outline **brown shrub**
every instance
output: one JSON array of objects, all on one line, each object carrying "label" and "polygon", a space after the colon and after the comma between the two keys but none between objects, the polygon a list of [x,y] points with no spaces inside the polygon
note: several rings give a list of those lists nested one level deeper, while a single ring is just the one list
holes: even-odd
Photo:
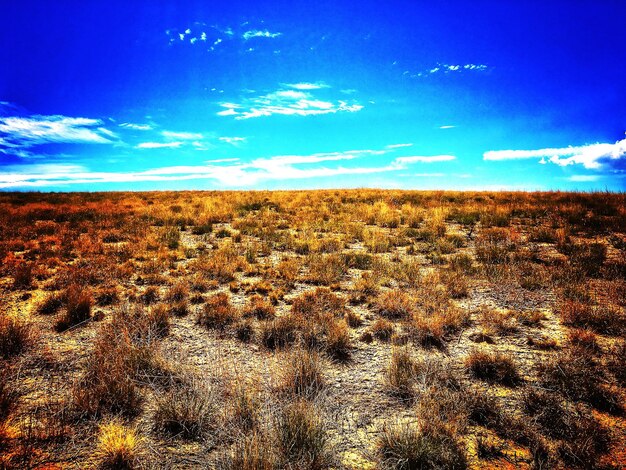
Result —
[{"label": "brown shrub", "polygon": [[513,311],[501,311],[484,307],[480,309],[479,317],[480,321],[485,328],[488,334],[498,334],[504,336],[518,332],[518,326],[516,317]]},{"label": "brown shrub", "polygon": [[344,315],[344,319],[348,325],[352,328],[356,328],[362,325],[363,324],[363,320],[361,316],[357,313],[352,310],[348,310]]},{"label": "brown shrub", "polygon": [[61,316],[56,320],[55,327],[57,331],[64,331],[88,320],[91,318],[91,310],[93,303],[93,299],[90,291],[83,287],[79,286],[69,286],[64,294],[65,302],[65,309]]},{"label": "brown shrub", "polygon": [[509,254],[515,247],[515,243],[510,229],[504,228],[489,228],[481,231],[476,238],[475,243],[475,250],[477,260],[485,264],[500,264],[507,261]]},{"label": "brown shrub", "polygon": [[352,347],[348,326],[346,322],[342,320],[338,321],[335,320],[330,323],[326,330],[325,347],[326,352],[332,357],[336,359],[345,359],[349,357]]},{"label": "brown shrub", "polygon": [[302,326],[299,320],[294,315],[284,315],[273,320],[261,323],[260,331],[261,341],[263,345],[269,349],[282,348],[293,344],[297,339],[297,334]]},{"label": "brown shrub", "polygon": [[463,444],[452,432],[439,422],[424,422],[419,426],[407,423],[393,425],[385,424],[382,429],[376,442],[376,446],[381,468],[394,470],[438,468],[453,469],[464,469],[468,467],[467,458]]},{"label": "brown shrub", "polygon": [[195,383],[182,383],[155,398],[155,411],[153,417],[154,429],[158,432],[170,436],[185,439],[196,440],[201,438],[209,431],[219,427],[218,421],[219,401],[212,391],[204,388]]},{"label": "brown shrub", "polygon": [[394,319],[403,318],[408,318],[414,311],[415,304],[412,298],[408,294],[401,290],[389,290],[378,296],[374,303],[374,310],[380,315],[386,318]]},{"label": "brown shrub", "polygon": [[376,338],[381,341],[389,341],[394,333],[394,329],[393,325],[390,321],[383,318],[378,318],[370,327],[370,331],[372,335]]},{"label": "brown shrub", "polygon": [[228,294],[221,292],[208,297],[203,309],[198,314],[197,323],[207,328],[214,329],[223,329],[232,324],[240,317],[239,313],[232,305]]},{"label": "brown shrub", "polygon": [[13,282],[12,287],[17,290],[26,289],[30,289],[32,286],[34,276],[32,266],[30,263],[21,262],[14,268],[13,275]]},{"label": "brown shrub", "polygon": [[274,318],[276,312],[274,306],[262,297],[256,294],[249,298],[248,303],[244,309],[243,314],[245,316],[253,316],[261,320],[270,319]]},{"label": "brown shrub", "polygon": [[620,412],[622,405],[618,395],[606,386],[607,379],[604,371],[600,364],[587,354],[580,354],[575,350],[560,353],[546,361],[538,363],[537,368],[539,383],[550,390],[557,391],[574,401],[583,401],[598,409],[613,412]]},{"label": "brown shrub", "polygon": [[4,312],[0,312],[0,358],[5,359],[21,354],[31,343],[32,337],[32,331],[30,325],[24,321],[11,316]]},{"label": "brown shrub", "polygon": [[151,305],[155,303],[159,300],[159,292],[157,288],[153,286],[149,286],[140,297],[142,302],[146,305]]},{"label": "brown shrub", "polygon": [[345,303],[343,299],[326,288],[317,288],[312,291],[307,291],[294,299],[291,308],[293,314],[302,316],[303,318],[315,320],[328,314],[339,317],[345,312]]},{"label": "brown shrub", "polygon": [[287,462],[297,463],[297,468],[307,468],[313,470],[328,468],[331,462],[331,457],[328,446],[329,438],[322,419],[312,404],[300,399],[289,404],[282,409],[277,418],[275,426],[280,450]]},{"label": "brown shrub", "polygon": [[409,399],[413,397],[415,392],[414,388],[415,384],[418,366],[416,361],[412,356],[407,348],[394,348],[391,357],[390,361],[385,373],[385,383],[388,389],[392,394],[404,399]]},{"label": "brown shrub", "polygon": [[626,331],[626,316],[620,309],[605,305],[600,305],[594,306],[575,301],[564,301],[559,306],[558,311],[562,321],[566,325],[581,328],[588,328],[602,334],[615,335],[619,335]]},{"label": "brown shrub", "polygon": [[189,289],[186,283],[182,282],[179,282],[170,288],[166,296],[166,300],[176,303],[186,300],[189,294]]},{"label": "brown shrub", "polygon": [[565,463],[577,467],[585,467],[587,462],[596,462],[600,456],[608,450],[609,440],[609,434],[593,416],[580,405],[572,406],[563,401],[560,395],[536,389],[529,389],[523,394],[522,401],[524,410],[533,420],[544,434],[559,441],[557,445],[558,454]]},{"label": "brown shrub", "polygon": [[483,380],[510,386],[518,384],[521,380],[516,363],[513,360],[511,356],[501,353],[492,353],[481,350],[474,350],[466,357],[465,362],[466,367],[474,377]]},{"label": "brown shrub", "polygon": [[279,389],[291,395],[307,398],[313,398],[322,390],[325,385],[320,358],[316,352],[305,349],[296,349],[288,356],[288,360],[282,368]]}]

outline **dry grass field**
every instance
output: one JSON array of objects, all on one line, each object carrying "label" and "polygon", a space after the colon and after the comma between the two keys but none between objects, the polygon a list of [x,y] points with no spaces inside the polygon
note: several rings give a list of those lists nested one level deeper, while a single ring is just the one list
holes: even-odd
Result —
[{"label": "dry grass field", "polygon": [[0,193],[0,468],[134,468],[301,469],[626,468],[626,195],[607,193],[477,193],[356,190],[279,192],[189,192],[32,194]]}]

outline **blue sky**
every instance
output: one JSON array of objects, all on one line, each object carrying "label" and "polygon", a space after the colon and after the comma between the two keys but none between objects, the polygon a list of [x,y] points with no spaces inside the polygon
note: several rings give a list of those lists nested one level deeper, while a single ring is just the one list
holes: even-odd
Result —
[{"label": "blue sky", "polygon": [[416,189],[625,190],[626,178],[626,1],[476,1],[472,2],[370,1],[263,2],[69,1],[22,1],[0,3],[0,190],[253,189],[373,187]]}]

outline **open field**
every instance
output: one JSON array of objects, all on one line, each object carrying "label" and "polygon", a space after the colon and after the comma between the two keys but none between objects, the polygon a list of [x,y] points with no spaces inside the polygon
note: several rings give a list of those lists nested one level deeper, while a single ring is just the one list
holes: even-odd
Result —
[{"label": "open field", "polygon": [[282,192],[180,192],[65,194],[0,194],[0,468],[215,468],[219,469],[338,468],[362,469],[495,468],[624,468],[626,464],[626,310],[626,195],[606,193],[481,193],[331,190]]}]

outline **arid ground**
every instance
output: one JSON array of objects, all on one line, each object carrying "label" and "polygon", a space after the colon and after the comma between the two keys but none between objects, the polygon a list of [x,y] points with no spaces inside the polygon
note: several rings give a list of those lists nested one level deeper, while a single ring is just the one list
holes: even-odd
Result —
[{"label": "arid ground", "polygon": [[0,194],[0,468],[188,468],[251,469],[618,468],[626,467],[626,309],[626,195],[611,193],[484,193],[332,190],[281,192],[162,192],[138,193]]}]

